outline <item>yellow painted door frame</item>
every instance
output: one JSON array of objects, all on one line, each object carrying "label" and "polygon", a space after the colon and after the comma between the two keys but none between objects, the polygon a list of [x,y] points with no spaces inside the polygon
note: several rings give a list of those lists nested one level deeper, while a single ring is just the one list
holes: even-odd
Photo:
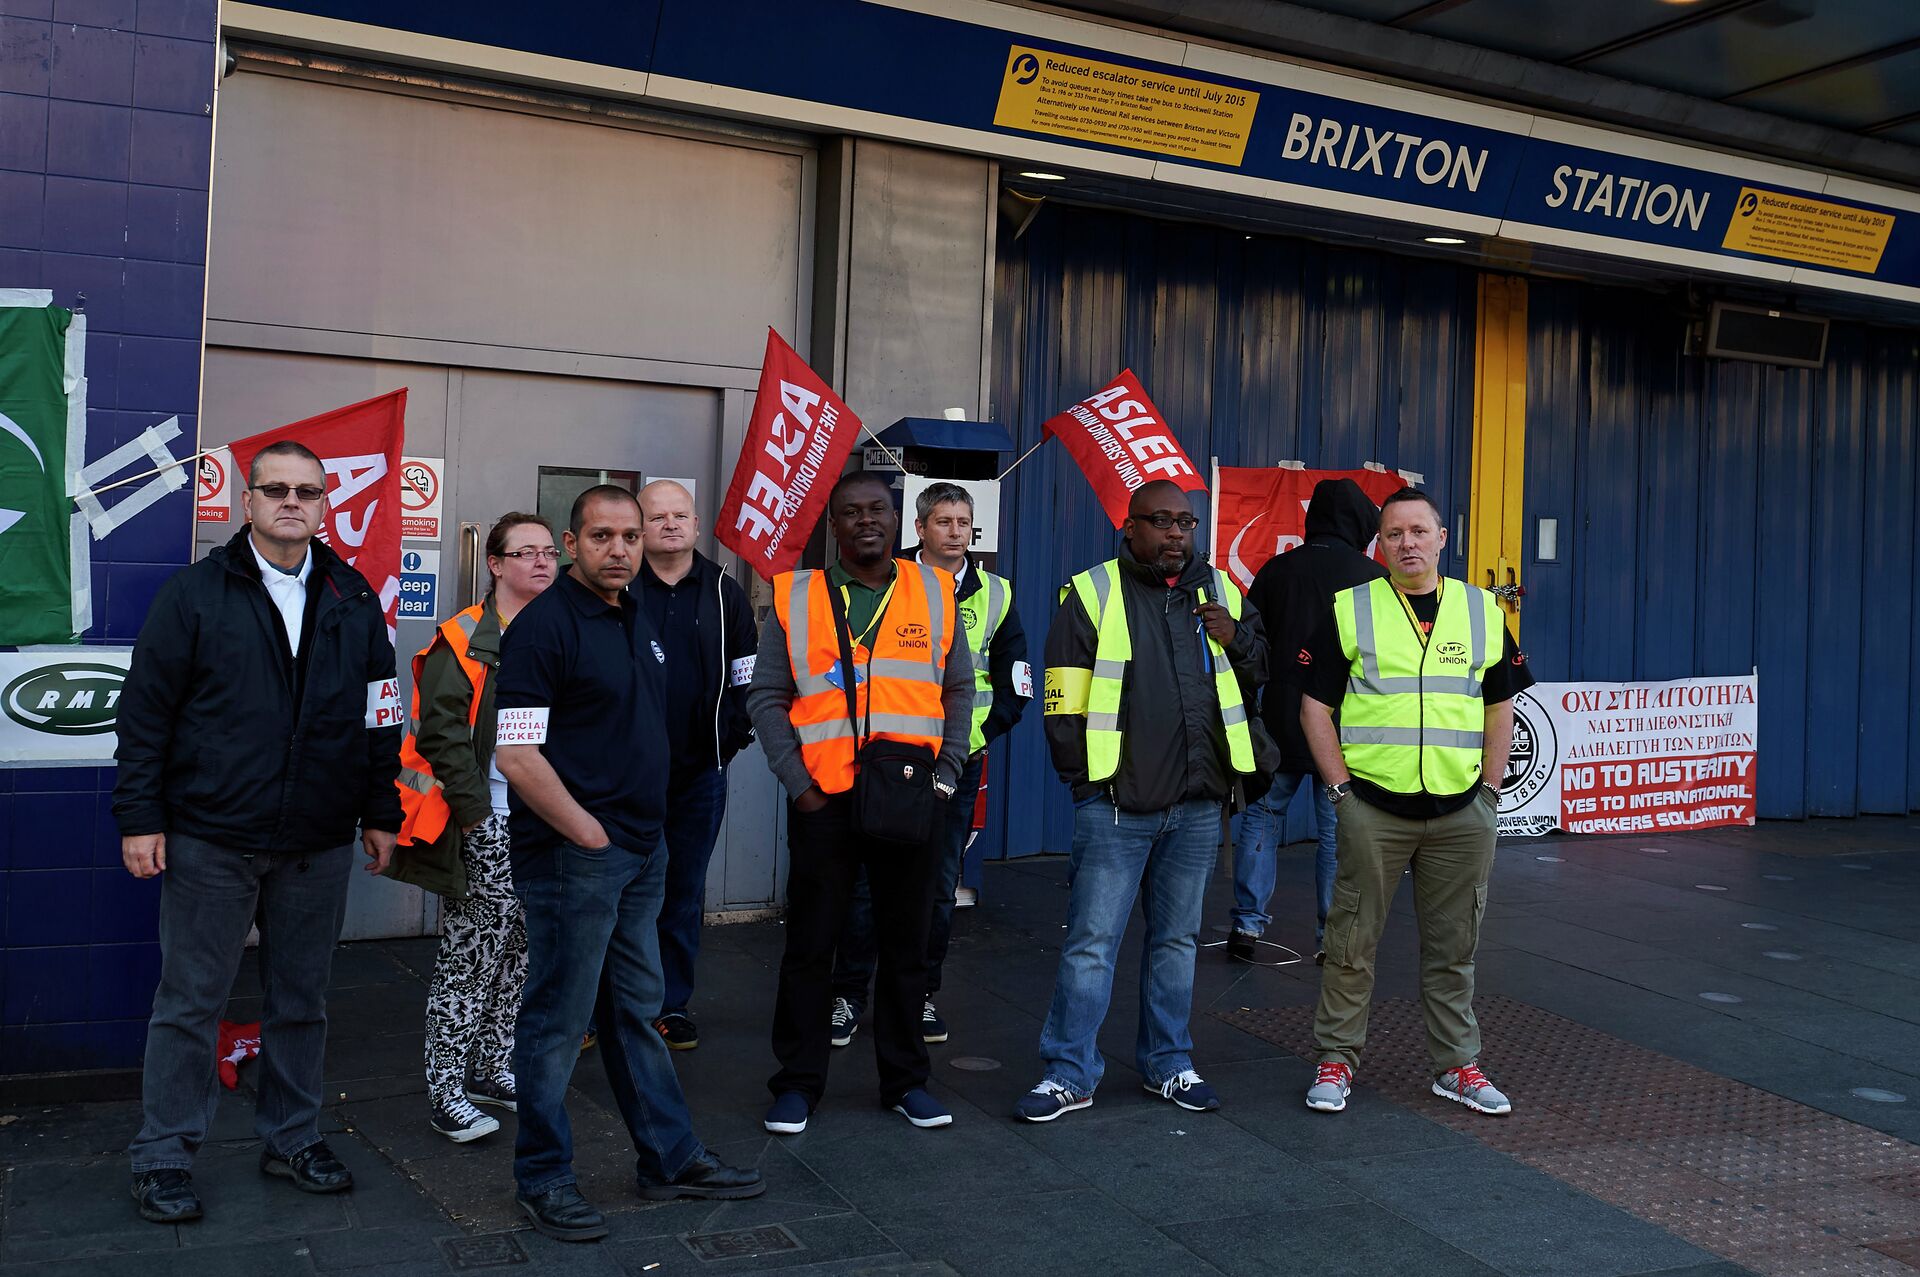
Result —
[{"label": "yellow painted door frame", "polygon": [[[1471,498],[1469,509],[1467,561],[1469,582],[1483,587],[1521,585],[1524,528],[1523,515],[1527,353],[1527,284],[1525,278],[1485,273],[1479,275],[1474,393]],[[1502,598],[1512,629],[1519,632],[1518,600]]]}]

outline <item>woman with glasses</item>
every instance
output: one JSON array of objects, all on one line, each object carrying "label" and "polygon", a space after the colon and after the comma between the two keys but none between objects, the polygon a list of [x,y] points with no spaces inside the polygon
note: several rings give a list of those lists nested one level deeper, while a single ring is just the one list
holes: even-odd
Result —
[{"label": "woman with glasses", "polygon": [[549,524],[537,515],[510,512],[493,525],[485,546],[493,584],[485,600],[442,623],[428,647],[414,658],[414,733],[402,749],[401,796],[408,818],[390,874],[445,896],[443,934],[427,1003],[425,1059],[431,1126],[460,1144],[497,1131],[500,1123],[475,1105],[517,1109],[511,1062],[515,1023],[527,972],[527,943],[521,906],[513,893],[509,855],[507,784],[493,763],[495,679],[502,633],[520,610],[556,580],[559,556]]}]

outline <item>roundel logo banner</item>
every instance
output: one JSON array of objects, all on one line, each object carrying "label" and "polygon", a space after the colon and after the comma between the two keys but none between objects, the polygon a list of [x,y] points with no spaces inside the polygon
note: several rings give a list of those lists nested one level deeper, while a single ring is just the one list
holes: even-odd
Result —
[{"label": "roundel logo banner", "polygon": [[131,649],[83,648],[60,653],[34,652],[0,653],[0,762],[34,762],[109,761],[113,755],[118,711],[131,654]]}]

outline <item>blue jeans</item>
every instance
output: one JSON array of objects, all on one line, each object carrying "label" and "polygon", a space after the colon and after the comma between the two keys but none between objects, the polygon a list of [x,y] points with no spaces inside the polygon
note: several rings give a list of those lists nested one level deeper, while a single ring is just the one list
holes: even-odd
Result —
[{"label": "blue jeans", "polygon": [[347,846],[309,854],[233,849],[174,832],[166,838],[167,868],[162,878],[159,920],[161,966],[144,1058],[142,1127],[128,1150],[133,1173],[166,1168],[190,1170],[213,1120],[222,1090],[214,1057],[218,1031],[251,926],[259,925],[258,965],[263,992],[262,1039],[255,1130],[270,1152],[288,1158],[319,1142],[327,1023],[325,1002],[332,960],[344,919],[353,854]]},{"label": "blue jeans", "polygon": [[1311,785],[1315,815],[1317,846],[1315,866],[1317,917],[1315,933],[1316,945],[1323,939],[1337,868],[1337,844],[1334,808],[1314,773],[1276,773],[1268,793],[1235,818],[1234,861],[1235,906],[1231,918],[1233,929],[1261,936],[1273,919],[1266,911],[1277,879],[1277,848],[1284,842],[1287,810],[1301,785]]},{"label": "blue jeans", "polygon": [[1188,800],[1162,811],[1147,813],[1120,810],[1103,794],[1077,807],[1070,865],[1069,921],[1050,1011],[1039,1042],[1046,1078],[1091,1095],[1105,1072],[1096,1037],[1110,1005],[1116,957],[1137,897],[1143,893],[1146,934],[1141,959],[1136,1064],[1146,1082],[1157,1086],[1191,1067],[1190,1021],[1197,934],[1201,924],[1205,890],[1221,841],[1221,803],[1210,800]]},{"label": "blue jeans", "polygon": [[[936,845],[941,855],[935,882],[927,955],[927,1000],[941,989],[943,967],[950,943],[955,894],[979,788],[984,754],[974,755],[962,770],[954,797],[943,805]],[[856,874],[845,921],[836,948],[832,977],[833,995],[849,1001],[857,1017],[864,1011],[876,967],[876,945],[870,887],[864,866]]]},{"label": "blue jeans", "polygon": [[633,851],[616,845],[593,852],[563,843],[550,862],[553,872],[515,878],[515,891],[524,905],[530,967],[516,1031],[514,1062],[519,1104],[514,1173],[519,1192],[530,1197],[576,1181],[572,1166],[572,1139],[564,1101],[585,1029],[599,1004],[600,1059],[635,1146],[637,1174],[646,1182],[664,1182],[677,1176],[703,1150],[695,1135],[668,1047],[651,1025],[663,1002],[657,924],[665,884],[667,855],[663,845]]},{"label": "blue jeans", "polygon": [[664,833],[667,861],[665,896],[658,924],[660,960],[664,978],[663,1011],[684,1013],[692,995],[701,934],[708,869],[726,807],[727,787],[725,767],[707,767],[675,779],[670,788],[670,803]]}]

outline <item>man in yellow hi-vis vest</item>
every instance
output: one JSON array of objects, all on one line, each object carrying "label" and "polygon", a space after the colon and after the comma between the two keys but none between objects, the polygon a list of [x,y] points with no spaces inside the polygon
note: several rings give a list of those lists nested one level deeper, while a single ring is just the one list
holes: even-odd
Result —
[{"label": "man in yellow hi-vis vest", "polygon": [[1472,1007],[1475,956],[1497,833],[1498,795],[1512,740],[1512,697],[1534,681],[1491,593],[1439,574],[1438,561],[1448,535],[1438,508],[1427,495],[1409,487],[1389,496],[1380,511],[1379,539],[1391,577],[1342,590],[1297,658],[1302,727],[1337,814],[1338,870],[1324,938],[1325,963],[1315,1029],[1321,1059],[1306,1104],[1317,1111],[1342,1111],[1365,1039],[1376,951],[1401,874],[1411,867],[1421,946],[1421,987],[1436,1094],[1489,1114],[1509,1113],[1512,1105],[1477,1066],[1481,1040]]},{"label": "man in yellow hi-vis vest", "polygon": [[1136,1064],[1147,1090],[1194,1112],[1216,1109],[1220,1100],[1192,1066],[1189,1020],[1204,892],[1222,840],[1224,805],[1256,761],[1247,708],[1267,673],[1267,652],[1259,615],[1225,576],[1192,553],[1191,537],[1197,525],[1184,492],[1171,482],[1155,481],[1133,492],[1119,556],[1072,578],[1046,640],[1043,708],[1051,758],[1076,803],[1068,921],[1050,1013],[1040,1039],[1043,1079],[1016,1104],[1016,1116],[1037,1123],[1089,1105],[1105,1068],[1095,1040],[1109,1008],[1117,953],[1137,896],[1143,896],[1146,930],[1141,962]]}]

